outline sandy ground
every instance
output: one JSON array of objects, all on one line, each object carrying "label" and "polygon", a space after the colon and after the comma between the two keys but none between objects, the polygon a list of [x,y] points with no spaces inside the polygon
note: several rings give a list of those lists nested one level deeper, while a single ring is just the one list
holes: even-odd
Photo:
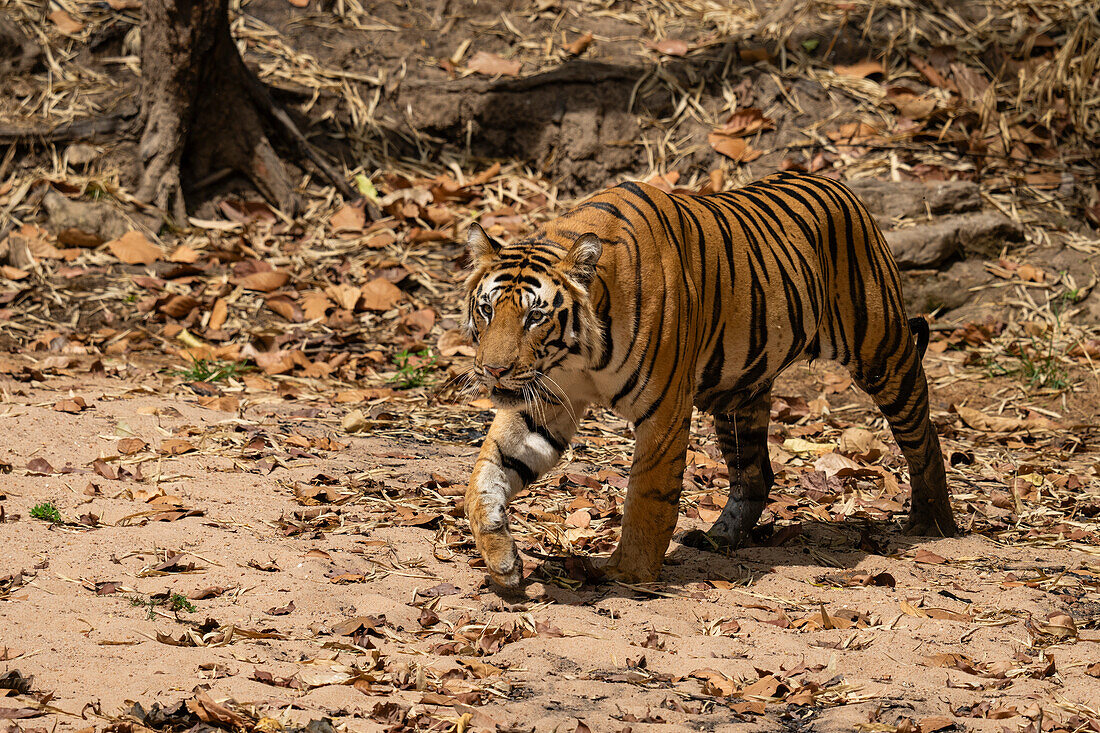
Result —
[{"label": "sandy ground", "polygon": [[[1054,721],[1086,720],[1100,704],[1099,659],[1097,555],[1058,546],[995,542],[984,535],[916,542],[883,525],[862,537],[859,521],[804,523],[802,536],[781,546],[743,549],[727,557],[673,545],[660,582],[646,588],[584,585],[574,590],[533,576],[523,598],[497,596],[473,560],[463,524],[450,517],[476,448],[455,440],[430,440],[411,423],[409,437],[344,435],[338,425],[348,406],[242,391],[239,413],[201,407],[202,396],[152,373],[141,379],[59,376],[32,383],[5,380],[0,420],[5,438],[0,450],[0,507],[0,672],[33,676],[31,694],[0,699],[0,712],[36,707],[33,696],[52,693],[46,709],[10,725],[64,731],[117,722],[137,701],[146,710],[195,698],[197,689],[270,730],[324,717],[353,731],[397,729],[576,730],[952,730],[1053,729]],[[311,481],[351,498],[339,505],[303,506]],[[64,525],[31,518],[32,507],[47,501],[59,509]],[[575,496],[553,478],[544,488],[549,504],[570,502]],[[159,593],[189,596],[195,611],[173,611]],[[889,574],[892,585],[860,585],[856,573]],[[73,414],[54,406],[78,395],[89,407]],[[186,440],[194,450],[170,456],[171,440]],[[142,481],[107,477],[140,466]],[[699,520],[683,517],[681,530],[700,526]]]}]

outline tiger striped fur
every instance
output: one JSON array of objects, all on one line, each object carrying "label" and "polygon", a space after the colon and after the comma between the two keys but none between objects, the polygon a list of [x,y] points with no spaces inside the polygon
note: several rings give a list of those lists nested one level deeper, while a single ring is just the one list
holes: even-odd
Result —
[{"label": "tiger striped fur", "polygon": [[603,569],[610,578],[633,582],[654,580],[676,524],[693,406],[714,414],[718,442],[729,467],[730,491],[724,510],[704,539],[711,545],[738,546],[761,516],[773,479],[767,448],[771,384],[777,375],[799,358],[833,359],[848,367],[855,383],[872,397],[888,421],[909,465],[912,489],[909,531],[915,534],[956,534],[938,438],[930,421],[927,385],[920,359],[927,340],[926,323],[919,352],[903,307],[898,271],[882,233],[862,203],[841,183],[819,176],[779,173],[732,192],[698,196],[669,194],[643,183],[624,183],[597,194],[518,243],[503,247],[474,223],[467,237],[473,269],[466,283],[465,323],[476,345],[474,368],[499,408],[472,471],[465,506],[475,540],[492,578],[506,587],[520,583],[522,567],[505,513],[512,496],[557,464],[588,404],[604,404],[634,424],[636,444],[623,513],[621,542]]}]

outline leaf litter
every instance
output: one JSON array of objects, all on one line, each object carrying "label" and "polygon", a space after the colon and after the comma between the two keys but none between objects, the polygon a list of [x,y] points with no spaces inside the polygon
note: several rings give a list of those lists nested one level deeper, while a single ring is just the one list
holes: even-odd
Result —
[{"label": "leaf litter", "polygon": [[[347,688],[370,719],[396,730],[490,728],[520,719],[523,702],[581,682],[614,685],[636,709],[622,714],[572,696],[588,723],[680,721],[720,709],[728,719],[833,714],[854,730],[933,731],[983,718],[1038,732],[1097,728],[1093,689],[1098,598],[1095,414],[1097,335],[1068,316],[1087,287],[1025,260],[1028,248],[988,263],[1009,315],[935,331],[928,363],[936,404],[957,512],[969,537],[914,548],[895,531],[909,501],[903,462],[876,414],[843,374],[824,368],[800,371],[777,387],[769,449],[778,482],[751,550],[710,558],[677,548],[660,584],[602,588],[593,556],[609,553],[617,540],[630,457],[629,427],[597,410],[570,448],[572,462],[517,497],[512,514],[532,597],[505,606],[487,587],[461,514],[463,482],[488,417],[488,403],[461,390],[472,351],[460,336],[456,291],[462,279],[461,227],[478,217],[493,235],[510,240],[568,205],[551,183],[521,163],[443,155],[429,162],[382,156],[377,139],[352,131],[374,165],[355,172],[380,216],[309,181],[306,211],[292,222],[259,201],[229,199],[165,240],[132,227],[112,238],[30,224],[5,232],[11,252],[24,245],[29,256],[1,271],[0,302],[15,345],[0,360],[6,407],[69,422],[53,442],[5,459],[20,482],[0,516],[24,532],[34,486],[67,481],[66,517],[86,500],[99,521],[47,530],[73,543],[106,531],[132,536],[160,517],[173,546],[96,565],[110,581],[76,583],[92,604],[122,603],[117,590],[140,583],[172,583],[212,609],[202,623],[157,615],[171,630],[129,627],[190,654],[237,653],[260,664],[238,674],[271,689]],[[652,122],[664,137],[650,181],[671,190],[721,190],[740,181],[756,159],[790,169],[906,179],[981,178],[983,197],[1029,227],[1030,246],[1052,236],[1045,216],[1091,215],[1094,207],[1053,194],[1068,175],[1095,187],[1089,156],[1100,134],[1090,109],[1097,30],[1083,3],[1042,4],[1039,11],[989,2],[990,22],[899,5],[791,3],[798,24],[704,2],[649,3],[595,14],[632,30],[634,43],[657,64],[637,91],[670,90],[673,116]],[[366,130],[380,125],[365,100],[386,82],[359,80],[287,45],[244,10],[234,26],[269,80],[293,80]],[[453,74],[519,79],[614,42],[571,15],[560,39],[524,37],[522,13],[505,13],[489,27],[516,45],[449,50]],[[240,703],[210,689],[175,703],[135,703],[112,724],[183,730],[200,723],[227,729],[272,729],[246,694]],[[683,495],[686,528],[706,527],[722,511],[729,480],[708,419],[696,418]],[[126,211],[129,194],[103,173],[62,166],[58,156],[39,170],[17,169],[0,205],[33,220],[30,191],[49,189],[78,201],[87,190],[104,190]],[[722,82],[723,109],[706,105],[670,64],[704,55],[757,27],[736,58],[763,71],[754,83]],[[111,80],[59,52],[46,60],[55,82],[48,96],[25,97],[60,121],[83,116]],[[761,105],[768,79],[798,104],[797,86],[810,80],[847,101],[791,138],[784,104]],[[64,4],[44,38],[53,48],[113,23],[133,28],[132,13]],[[0,572],[0,604],[31,603],[63,570]],[[831,63],[826,52],[857,26],[894,50],[890,57]],[[244,507],[202,489],[212,471],[261,487],[263,500]],[[392,29],[354,1],[318,23]],[[94,421],[95,456],[71,454],[69,433]],[[1003,60],[1011,75],[998,78],[983,57],[987,48],[1030,48]],[[713,170],[677,171],[706,136]],[[916,695],[896,682],[921,667],[938,671]],[[11,718],[43,716],[43,702],[2,709]],[[874,701],[890,694],[921,711],[897,714]],[[797,27],[834,28],[837,37],[794,37]],[[784,655],[750,649],[748,638],[786,645]],[[1096,239],[1072,233],[1069,244],[1095,256]],[[374,593],[391,609],[360,609],[355,599]],[[20,19],[41,17],[33,3],[16,1]],[[877,14],[906,14],[910,24],[879,23]],[[217,378],[190,373],[200,363],[218,365]],[[672,628],[681,642],[659,648]],[[233,482],[241,500],[256,490]]]}]

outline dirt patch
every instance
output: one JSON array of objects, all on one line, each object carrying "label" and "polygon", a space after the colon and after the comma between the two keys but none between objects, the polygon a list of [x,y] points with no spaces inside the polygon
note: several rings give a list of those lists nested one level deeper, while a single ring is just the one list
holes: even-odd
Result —
[{"label": "dirt patch", "polygon": [[[950,426],[944,452],[958,465],[950,478],[966,537],[913,543],[890,520],[904,505],[869,504],[855,484],[845,484],[828,514],[829,498],[806,482],[802,460],[782,453],[789,435],[812,435],[814,410],[829,409],[825,437],[849,425],[877,425],[865,399],[841,385],[839,370],[800,367],[781,381],[772,430],[780,485],[765,516],[767,545],[723,556],[673,545],[659,583],[647,587],[593,586],[548,542],[556,531],[597,549],[619,519],[621,453],[629,448],[604,418],[588,424],[572,450],[577,458],[517,502],[518,535],[531,579],[521,596],[501,598],[490,588],[455,509],[455,493],[469,471],[485,416],[467,412],[476,433],[457,443],[405,421],[362,438],[341,432],[342,409],[308,392],[291,402],[247,388],[235,414],[201,407],[202,395],[155,374],[123,380],[59,375],[37,383],[4,382],[7,434],[0,463],[10,466],[1,504],[8,541],[0,551],[0,602],[7,622],[4,669],[35,676],[30,689],[53,699],[26,722],[74,729],[126,713],[133,715],[197,698],[193,688],[253,720],[267,715],[289,726],[324,717],[351,730],[378,730],[399,723],[428,725],[470,712],[476,729],[498,726],[610,730],[646,722],[710,730],[745,724],[761,730],[787,730],[798,721],[817,730],[849,730],[872,719],[892,725],[907,717],[929,728],[935,718],[980,731],[1027,723],[1029,715],[1085,715],[1100,686],[1085,670],[1094,660],[1096,568],[1089,538],[1049,524],[1061,489],[1049,482],[1019,496],[1027,518],[1000,507],[997,490],[976,496],[968,487],[993,477],[974,468],[997,466],[1006,439],[1017,441],[1013,464],[1051,478],[1075,476],[1085,484],[1075,503],[1087,514],[1100,510],[1100,489],[1087,464],[1062,453],[1052,474],[1048,439],[1023,433],[985,443],[943,408],[933,413]],[[705,525],[713,431],[699,424],[681,532]],[[957,359],[949,354],[931,361],[937,406],[964,400],[989,412],[997,403],[950,384]],[[580,496],[597,501],[590,531],[566,519]],[[816,399],[828,396],[795,423],[783,411],[798,408],[798,394]],[[75,394],[88,405],[74,413],[54,407]],[[63,523],[36,518],[48,502]],[[1091,533],[1095,526],[1082,515],[1070,523]]]},{"label": "dirt patch", "polygon": [[[1096,467],[1100,298],[1095,293],[1095,121],[1087,106],[1093,20],[1079,3],[1047,3],[1040,13],[993,1],[950,10],[790,2],[768,15],[732,4],[467,2],[295,5],[274,0],[245,3],[231,28],[247,62],[357,193],[337,191],[311,165],[290,172],[303,207],[296,217],[265,204],[248,182],[229,175],[188,191],[188,228],[173,230],[132,198],[136,141],[121,134],[138,113],[136,11],[104,4],[71,6],[49,19],[34,0],[8,3],[16,31],[0,30],[0,139],[17,142],[0,159],[0,475],[0,706],[13,728],[186,731],[200,724],[235,730],[503,730],[697,730],[1054,731],[1097,728],[1100,492]],[[909,500],[904,464],[879,415],[839,368],[799,365],[776,386],[769,446],[778,485],[751,547],[723,556],[674,543],[659,581],[646,586],[598,585],[591,569],[617,542],[632,443],[630,426],[601,410],[590,414],[562,467],[516,500],[511,511],[528,581],[523,594],[504,598],[488,585],[462,515],[463,487],[492,412],[462,389],[472,350],[459,333],[464,228],[476,219],[494,236],[511,242],[594,188],[632,175],[683,193],[724,190],[780,167],[843,177],[869,205],[900,256],[910,310],[931,315],[933,338],[926,364],[962,538],[918,542],[899,533]],[[696,417],[677,535],[710,525],[729,484],[708,418]]]}]

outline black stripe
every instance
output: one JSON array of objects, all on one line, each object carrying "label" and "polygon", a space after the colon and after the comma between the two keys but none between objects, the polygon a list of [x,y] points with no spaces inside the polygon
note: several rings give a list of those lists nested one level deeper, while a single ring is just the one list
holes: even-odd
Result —
[{"label": "black stripe", "polygon": [[525,463],[521,460],[500,452],[501,466],[516,473],[524,486],[531,484],[537,477],[534,471]]},{"label": "black stripe", "polygon": [[522,417],[529,432],[536,434],[543,438],[559,454],[564,452],[566,445],[543,426],[537,424],[532,416],[526,412],[521,412]]}]

